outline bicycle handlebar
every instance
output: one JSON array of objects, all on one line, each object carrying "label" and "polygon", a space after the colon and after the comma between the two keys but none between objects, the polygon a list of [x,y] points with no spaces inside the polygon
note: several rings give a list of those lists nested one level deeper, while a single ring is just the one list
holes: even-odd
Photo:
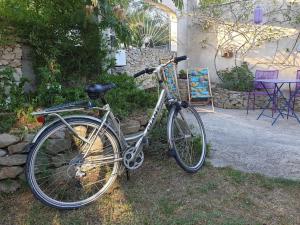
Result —
[{"label": "bicycle handlebar", "polygon": [[134,78],[136,78],[146,73],[148,74],[152,74],[155,69],[156,68],[145,68],[145,69],[135,74],[134,73]]},{"label": "bicycle handlebar", "polygon": [[179,57],[175,57],[173,61],[174,61],[175,65],[176,64],[181,61],[187,60],[187,56],[181,56]]},{"label": "bicycle handlebar", "polygon": [[[145,68],[145,69],[133,75],[135,76],[132,77],[136,78],[142,75],[147,73],[148,74],[152,74],[156,68]],[[187,60],[187,56],[178,56],[180,57],[176,57],[171,60],[162,66],[164,66],[169,65],[167,64],[174,62],[172,63],[178,64],[178,62],[180,62],[184,60]]]}]

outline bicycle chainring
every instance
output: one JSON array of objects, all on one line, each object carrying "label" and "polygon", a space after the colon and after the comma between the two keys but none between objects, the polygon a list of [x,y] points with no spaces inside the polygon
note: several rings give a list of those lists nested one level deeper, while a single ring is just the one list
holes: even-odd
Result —
[{"label": "bicycle chainring", "polygon": [[134,154],[135,148],[133,147],[131,148],[130,148],[124,153],[123,160],[125,167],[130,170],[134,170],[138,168],[143,164],[144,160],[144,154],[142,150],[139,152],[135,159],[136,160],[132,160]]}]

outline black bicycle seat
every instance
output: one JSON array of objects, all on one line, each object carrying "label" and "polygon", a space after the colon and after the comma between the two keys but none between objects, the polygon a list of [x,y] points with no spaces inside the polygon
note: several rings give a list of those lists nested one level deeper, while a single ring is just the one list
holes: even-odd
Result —
[{"label": "black bicycle seat", "polygon": [[107,84],[92,84],[87,86],[85,90],[88,94],[88,96],[92,99],[96,99],[103,95],[108,91],[114,88],[116,88],[116,85],[114,83],[111,83]]}]

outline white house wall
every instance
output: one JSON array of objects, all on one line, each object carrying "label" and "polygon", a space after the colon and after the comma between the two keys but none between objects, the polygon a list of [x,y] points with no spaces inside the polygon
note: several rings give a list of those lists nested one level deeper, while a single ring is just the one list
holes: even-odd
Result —
[{"label": "white house wall", "polygon": [[[184,12],[178,15],[178,33],[177,46],[178,50],[177,54],[180,55],[186,54],[190,59],[188,64],[182,65],[181,64],[180,69],[184,66],[185,68],[198,66],[209,67],[211,78],[213,82],[218,82],[219,80],[216,74],[214,58],[215,56],[218,43],[217,34],[215,33],[202,32],[199,25],[192,22],[193,16],[191,13],[194,5],[196,4],[197,0],[185,0],[185,7]],[[260,46],[250,51],[245,58],[238,58],[237,63],[244,61],[248,62],[253,71],[256,69],[280,69],[280,78],[295,78],[297,69],[300,69],[300,53],[296,51],[297,46],[292,53],[287,51],[292,49],[295,39],[298,35],[292,35],[292,36],[269,42],[266,42]],[[216,62],[218,71],[235,66],[235,62],[234,58],[227,58],[221,57],[219,52]],[[295,34],[299,33],[299,28],[296,28]],[[277,48],[277,53],[274,57],[274,53]],[[296,45],[300,47],[300,42]]]}]

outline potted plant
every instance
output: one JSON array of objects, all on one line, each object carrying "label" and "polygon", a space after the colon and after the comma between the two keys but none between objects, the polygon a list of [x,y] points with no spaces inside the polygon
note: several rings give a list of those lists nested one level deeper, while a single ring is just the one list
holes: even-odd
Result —
[{"label": "potted plant", "polygon": [[179,79],[187,79],[187,72],[186,71],[182,69],[183,70],[180,70],[178,75]]}]

